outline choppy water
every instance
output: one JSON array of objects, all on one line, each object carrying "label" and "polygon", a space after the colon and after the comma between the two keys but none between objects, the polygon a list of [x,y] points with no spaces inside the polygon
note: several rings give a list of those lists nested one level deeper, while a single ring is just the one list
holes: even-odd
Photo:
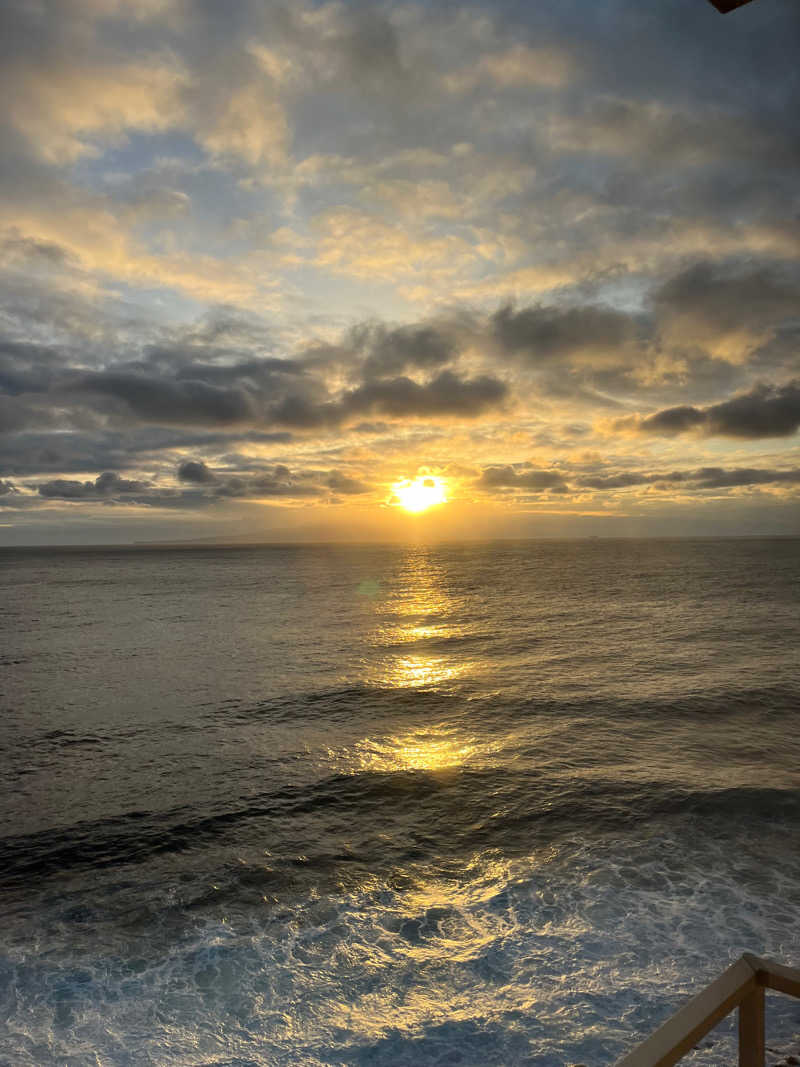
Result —
[{"label": "choppy water", "polygon": [[[0,1063],[18,1065],[274,1064],[606,1066],[745,949],[800,963],[800,664],[800,541],[679,542],[504,543],[447,546],[104,550],[0,552],[0,744],[3,778],[0,800]],[[797,1006],[780,998],[767,1019],[773,1043],[800,1029]],[[727,1052],[725,1031],[696,1064]]]}]

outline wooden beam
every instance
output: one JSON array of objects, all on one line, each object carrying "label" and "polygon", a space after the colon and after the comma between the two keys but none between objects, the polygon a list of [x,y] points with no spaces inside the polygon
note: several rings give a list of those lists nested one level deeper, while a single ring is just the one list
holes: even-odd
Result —
[{"label": "wooden beam", "polygon": [[738,1034],[739,1052],[739,1067],[765,1067],[765,1030],[764,1026],[765,990],[763,985],[757,985],[755,989],[745,997],[739,1006]]},{"label": "wooden beam", "polygon": [[800,999],[800,970],[746,952],[717,979],[693,998],[661,1026],[653,1035],[616,1063],[614,1067],[671,1067],[734,1008],[739,1007],[739,1067],[764,1067],[764,994],[766,989],[778,991]]},{"label": "wooden beam", "polygon": [[664,1023],[657,1031],[629,1054],[618,1061],[615,1067],[671,1067],[720,1021],[758,988],[755,968],[743,956],[728,968],[725,972]]},{"label": "wooden beam", "polygon": [[757,981],[766,988],[780,992],[800,999],[800,969],[788,967],[771,960],[759,957],[749,953],[745,953],[742,958],[746,960],[756,973]]}]

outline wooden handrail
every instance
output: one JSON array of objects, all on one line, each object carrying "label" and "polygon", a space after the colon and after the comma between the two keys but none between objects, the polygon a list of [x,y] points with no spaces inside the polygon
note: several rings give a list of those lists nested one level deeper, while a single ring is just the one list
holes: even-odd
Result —
[{"label": "wooden handrail", "polygon": [[800,971],[751,954],[746,953],[713,982],[680,1009],[647,1039],[616,1063],[614,1067],[671,1067],[695,1046],[697,1042],[735,1008],[739,1008],[739,1067],[765,1067],[764,1012],[764,991],[770,989],[800,998]]}]

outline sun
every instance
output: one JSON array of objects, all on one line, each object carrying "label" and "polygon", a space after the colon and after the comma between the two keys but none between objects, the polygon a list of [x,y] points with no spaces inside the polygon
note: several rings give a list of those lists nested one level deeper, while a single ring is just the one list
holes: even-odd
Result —
[{"label": "sun", "polygon": [[447,502],[445,482],[438,477],[427,475],[399,481],[392,486],[392,493],[398,505],[410,513],[421,513],[437,505]]}]

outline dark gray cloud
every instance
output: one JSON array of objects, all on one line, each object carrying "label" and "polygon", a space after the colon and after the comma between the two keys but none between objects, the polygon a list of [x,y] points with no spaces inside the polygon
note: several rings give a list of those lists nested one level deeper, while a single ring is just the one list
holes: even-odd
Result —
[{"label": "dark gray cloud", "polygon": [[40,496],[52,499],[75,500],[100,500],[117,498],[135,494],[139,495],[145,493],[149,488],[149,483],[141,481],[124,479],[114,472],[104,472],[93,481],[84,481],[57,479],[38,485],[37,489]]},{"label": "dark gray cloud", "polygon": [[405,377],[369,382],[346,394],[341,401],[341,412],[349,414],[373,414],[400,417],[425,417],[448,416],[474,417],[501,405],[509,396],[509,387],[502,381],[489,375],[466,380],[451,371],[444,371],[426,383],[419,383],[412,379]]},{"label": "dark gray cloud", "polygon": [[274,440],[289,440],[290,429],[306,430],[335,428],[358,416],[382,414],[400,417],[475,416],[501,403],[507,395],[507,385],[492,376],[465,377],[448,368],[422,382],[406,376],[376,377],[378,368],[413,363],[418,370],[433,367],[452,356],[453,344],[436,330],[425,325],[384,331],[369,327],[374,341],[369,348],[376,361],[364,382],[342,393],[331,393],[321,373],[292,360],[267,357],[230,360],[225,352],[204,349],[199,345],[149,345],[143,360],[119,362],[91,372],[76,368],[72,351],[8,342],[0,352],[0,415],[6,430],[53,426],[55,412],[62,429],[78,430],[91,424],[124,428],[146,423],[163,428],[204,428],[208,431],[271,432]]},{"label": "dark gray cloud", "polygon": [[748,438],[775,436],[786,436],[795,432],[800,424],[800,381],[793,381],[782,386],[758,385],[752,391],[706,409],[709,433]]},{"label": "dark gray cloud", "polygon": [[[319,496],[327,489],[346,495],[356,495],[370,491],[371,487],[362,481],[339,471],[318,472],[314,471],[292,473],[287,466],[280,464],[269,470],[261,470],[245,474],[210,468],[204,461],[186,460],[177,467],[178,482],[206,488],[210,496],[225,497],[298,496]],[[242,468],[239,460],[236,465]]]},{"label": "dark gray cloud", "polygon": [[800,484],[800,470],[796,469],[786,470],[779,470],[744,468],[729,470],[711,467],[698,469],[689,476],[696,484],[698,488],[706,489],[721,488],[733,488],[741,486],[750,486],[766,484]]},{"label": "dark gray cloud", "polygon": [[[235,474],[218,470],[211,470],[203,463],[189,461],[181,465],[178,473],[180,479],[205,488],[209,499],[219,498],[320,497],[330,491],[344,495],[359,495],[370,491],[372,487],[363,481],[339,471],[291,471],[287,466],[279,464],[272,469],[250,474]],[[186,479],[187,466],[194,478]]]},{"label": "dark gray cloud", "polygon": [[[92,480],[54,479],[29,486],[41,498],[74,502],[124,503],[137,506],[197,509],[228,499],[311,498],[326,496],[332,492],[343,495],[359,495],[369,492],[372,487],[359,479],[338,470],[322,471],[292,471],[282,463],[255,473],[242,474],[209,468],[203,461],[189,460],[180,464],[177,470],[177,483],[190,488],[177,488],[167,485],[158,486],[143,480],[126,479],[113,472],[104,472]],[[0,482],[0,492],[4,506],[18,506],[31,503],[31,497],[22,497],[11,483]]]},{"label": "dark gray cloud", "polygon": [[782,385],[757,385],[750,392],[736,396],[726,401],[703,408],[687,405],[662,410],[643,420],[639,425],[643,432],[670,435],[679,434],[691,429],[700,429],[703,433],[749,439],[790,436],[800,427],[800,381],[796,380]]},{"label": "dark gray cloud", "polygon": [[581,476],[575,479],[575,484],[580,487],[601,490],[610,490],[631,487],[651,483],[654,476],[632,472],[622,472],[617,474]]},{"label": "dark gray cloud", "polygon": [[0,394],[0,434],[7,439],[8,435],[19,433],[37,425],[47,425],[57,429],[59,420],[56,412],[49,410],[47,406],[28,399]]},{"label": "dark gray cloud", "polygon": [[706,414],[701,410],[689,405],[683,405],[663,410],[643,420],[640,425],[643,431],[668,435],[679,434],[706,424]]},{"label": "dark gray cloud", "polygon": [[434,369],[451,361],[457,352],[456,340],[444,330],[434,325],[422,324],[389,329],[379,325],[367,327],[358,339],[361,347],[366,348],[368,353],[363,366],[365,375],[370,378],[397,375],[409,368]]},{"label": "dark gray cloud", "polygon": [[243,475],[229,474],[218,478],[216,483],[210,488],[209,498],[254,498],[258,499],[273,497],[317,497],[323,495],[325,490],[304,474],[293,474],[286,466],[278,465],[273,470],[253,475]]},{"label": "dark gray cloud", "polygon": [[217,481],[217,477],[203,461],[185,461],[179,465],[177,475],[180,482],[199,485],[212,484]]},{"label": "dark gray cloud", "polygon": [[178,465],[177,478],[180,483],[192,485],[210,500],[222,498],[255,498],[275,496],[300,497],[322,495],[324,487],[312,472],[293,472],[285,465],[279,464],[269,469],[259,469],[245,473],[221,469],[213,469],[201,460],[185,460]]},{"label": "dark gray cloud", "polygon": [[253,422],[258,412],[253,396],[243,388],[218,386],[202,379],[167,380],[131,373],[107,371],[76,378],[70,392],[98,398],[105,398],[115,402],[117,413],[129,413],[144,421],[166,424],[213,425],[226,425]]},{"label": "dark gray cloud", "polygon": [[54,347],[4,338],[0,343],[0,392],[10,396],[17,396],[27,393],[40,393],[46,391],[64,369],[69,354]]},{"label": "dark gray cloud", "polygon": [[[140,426],[110,431],[101,427],[87,428],[66,432],[29,431],[0,433],[0,469],[9,474],[28,476],[43,473],[81,473],[106,467],[121,469],[167,461],[171,467],[175,463],[170,457],[172,452],[198,449],[220,452],[242,444],[272,445],[290,443],[293,439],[292,433],[242,430],[230,434],[148,426]],[[40,424],[44,421],[40,410],[37,417]],[[0,397],[0,414],[3,405]]]},{"label": "dark gray cloud", "polygon": [[508,489],[546,490],[563,488],[566,484],[563,474],[556,470],[541,470],[526,468],[518,468],[507,465],[485,468],[476,483],[478,487],[489,490]]},{"label": "dark gray cloud", "polygon": [[758,468],[743,468],[727,469],[716,467],[707,467],[694,470],[659,473],[624,472],[606,475],[578,476],[574,481],[575,486],[603,491],[648,485],[663,489],[681,486],[692,489],[721,489],[771,484],[796,484],[800,482],[800,470],[795,469],[781,470]]},{"label": "dark gray cloud", "polygon": [[790,469],[736,468],[704,467],[699,469],[658,473],[641,476],[640,484],[651,484],[659,489],[668,490],[674,487],[681,487],[693,490],[714,490],[774,484],[794,485],[800,482],[800,470]]},{"label": "dark gray cloud", "polygon": [[591,306],[569,308],[534,306],[516,311],[508,304],[496,312],[491,319],[490,328],[493,335],[507,352],[523,354],[534,361],[543,361],[571,356],[583,351],[606,350],[618,347],[636,338],[637,324],[633,316],[607,307]]},{"label": "dark gray cloud", "polygon": [[800,292],[795,270],[790,271],[787,265],[761,264],[734,260],[718,262],[705,260],[694,264],[674,276],[657,288],[653,295],[654,304],[662,314],[687,314],[704,320],[720,331],[743,327],[752,328],[765,325],[777,327],[783,320],[800,318]]},{"label": "dark gray cloud", "polygon": [[370,491],[373,487],[360,480],[338,472],[333,472],[326,478],[326,485],[333,491],[345,495],[359,495]]},{"label": "dark gray cloud", "polygon": [[605,474],[581,474],[577,471],[570,473],[553,470],[538,470],[522,465],[514,467],[506,465],[485,468],[475,483],[476,487],[487,490],[512,490],[516,491],[549,489],[559,492],[588,489],[604,492],[647,486],[666,491],[679,487],[690,490],[713,490],[773,484],[800,485],[800,469],[733,468],[708,467],[690,470],[676,470],[663,472],[621,471]]}]

